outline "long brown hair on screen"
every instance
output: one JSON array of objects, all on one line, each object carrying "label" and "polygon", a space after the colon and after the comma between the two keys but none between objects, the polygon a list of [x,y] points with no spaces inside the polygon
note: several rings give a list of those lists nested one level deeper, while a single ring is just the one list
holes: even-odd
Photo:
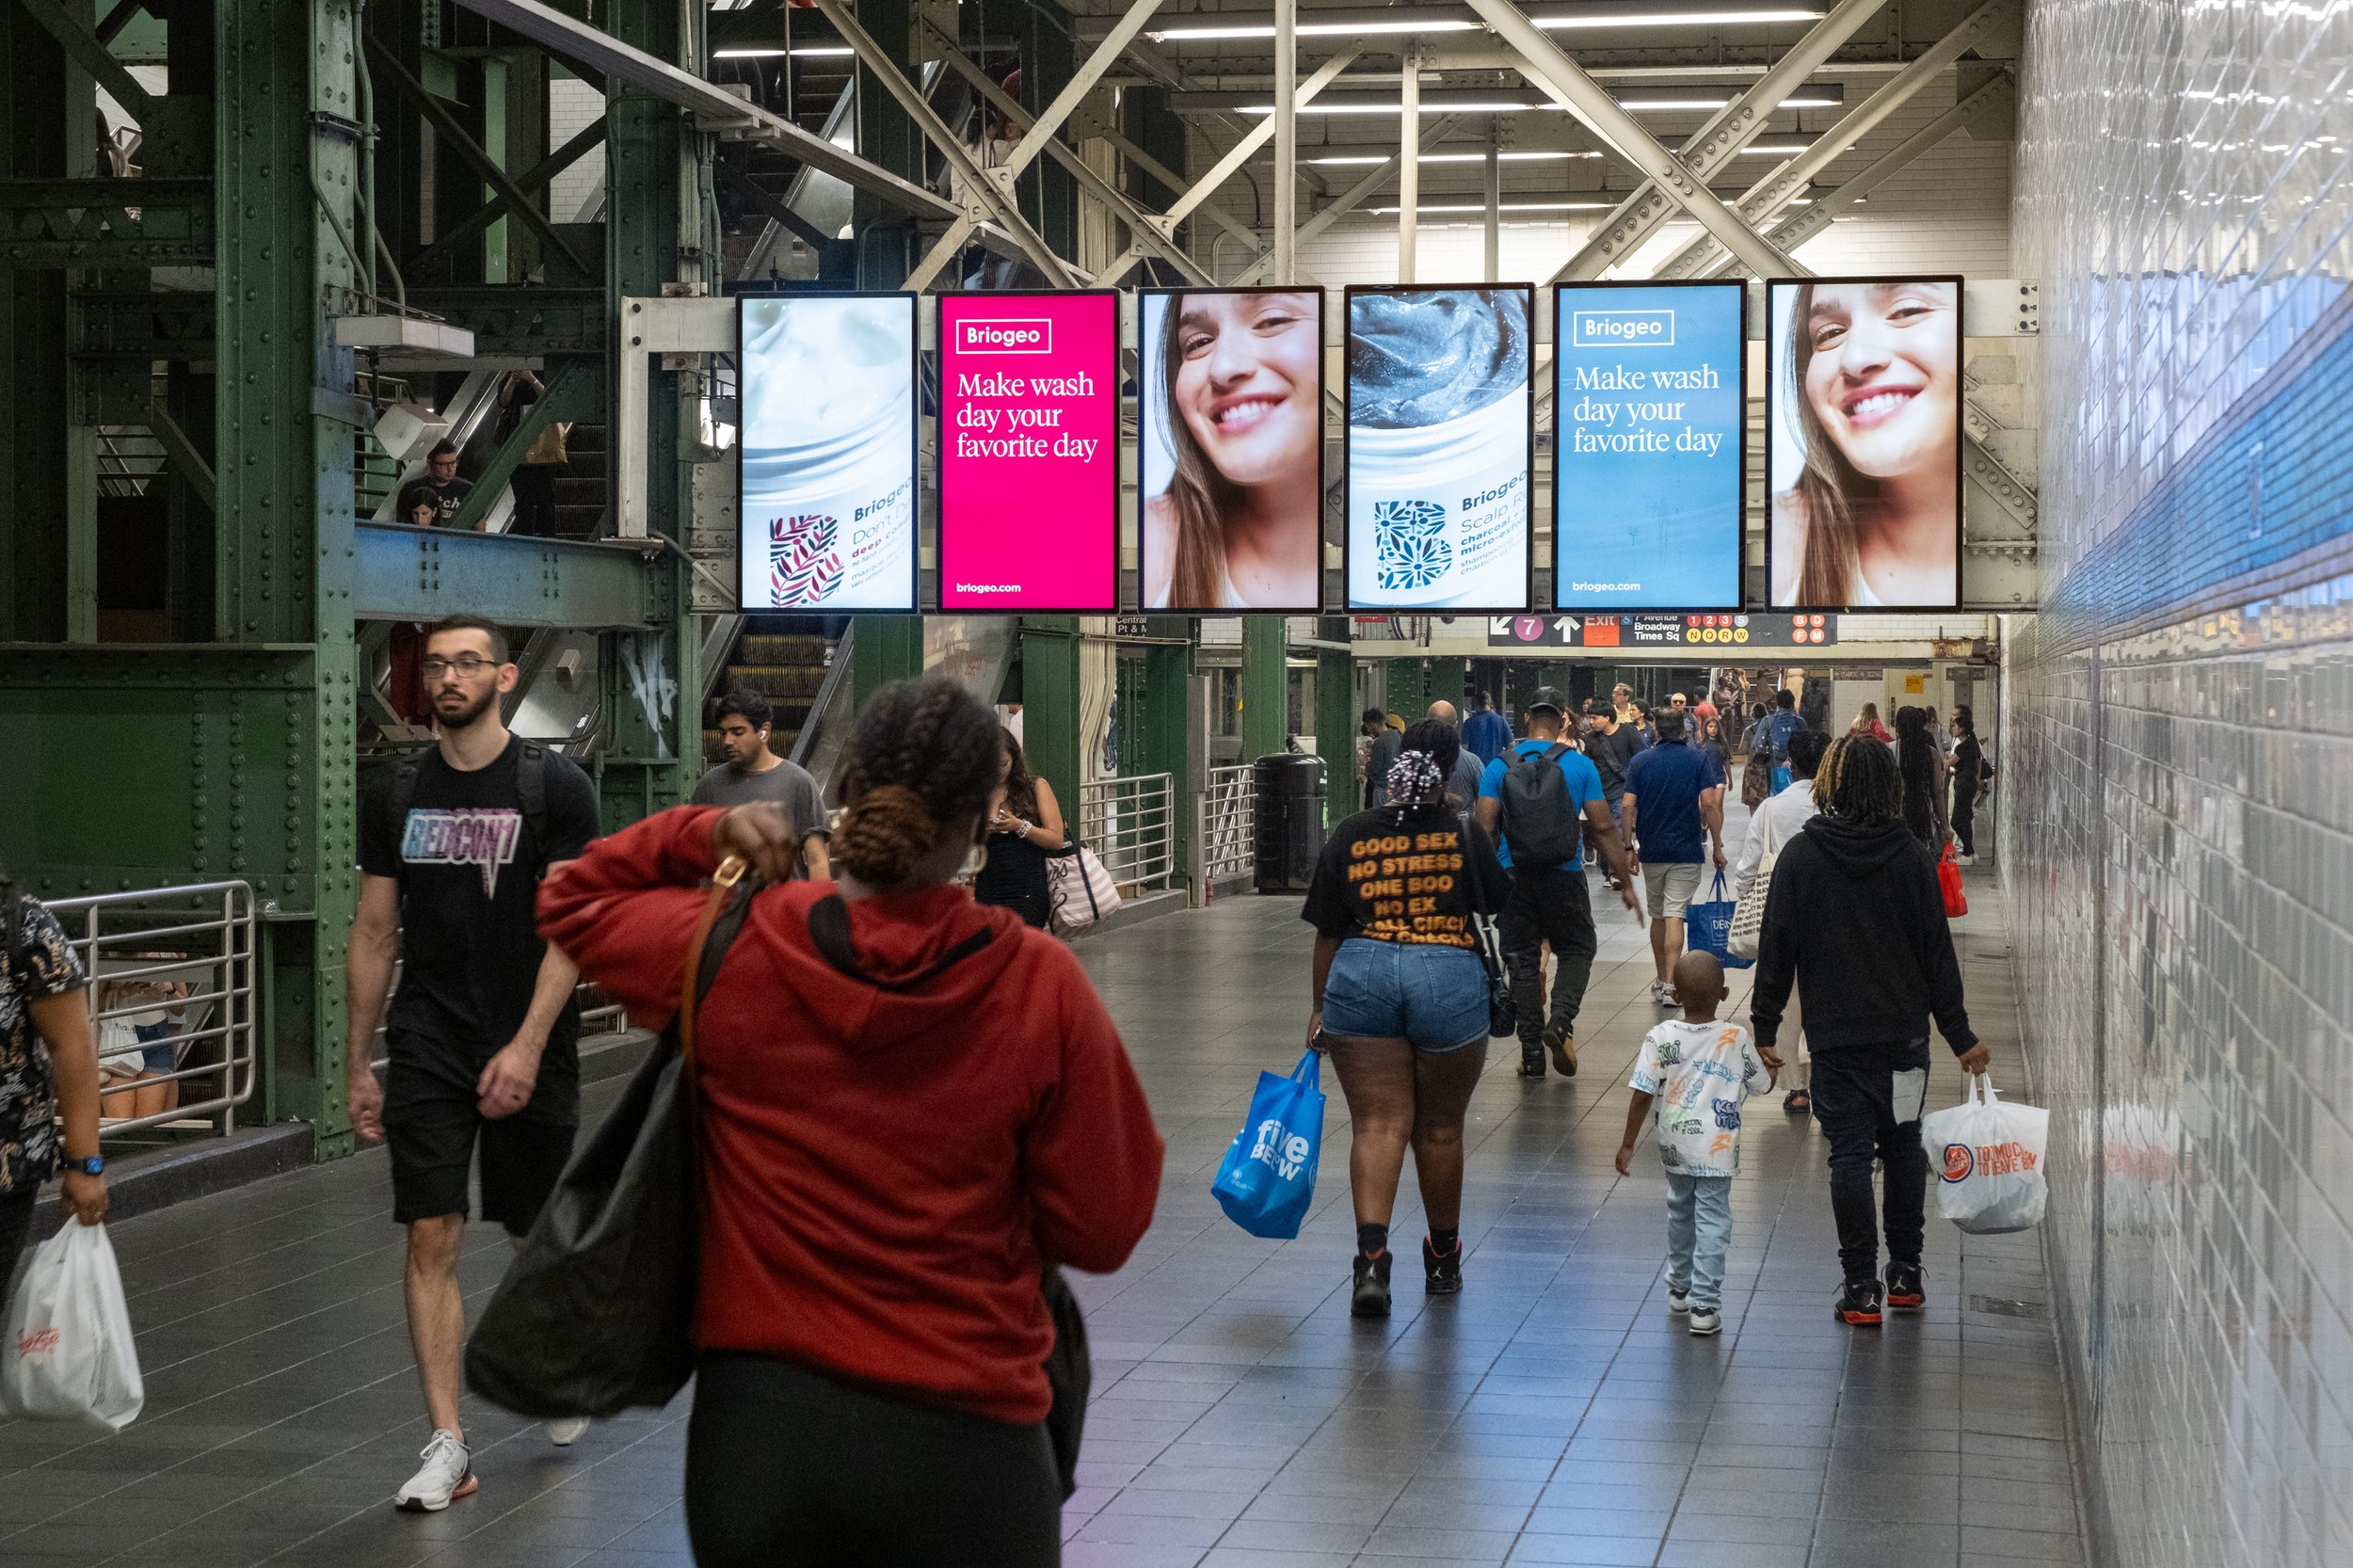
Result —
[{"label": "long brown hair on screen", "polygon": [[1241,506],[1241,490],[1218,472],[1200,448],[1176,405],[1176,381],[1182,366],[1182,294],[1170,296],[1163,312],[1160,359],[1161,371],[1158,388],[1167,443],[1175,462],[1165,496],[1175,533],[1168,605],[1214,608],[1224,602],[1225,546],[1224,519]]},{"label": "long brown hair on screen", "polygon": [[1858,560],[1859,515],[1877,509],[1880,486],[1849,464],[1821,425],[1805,391],[1805,377],[1814,351],[1808,328],[1815,294],[1813,283],[1799,286],[1790,317],[1791,382],[1805,455],[1805,466],[1791,492],[1804,522],[1795,602],[1801,605],[1843,605],[1850,601]]}]

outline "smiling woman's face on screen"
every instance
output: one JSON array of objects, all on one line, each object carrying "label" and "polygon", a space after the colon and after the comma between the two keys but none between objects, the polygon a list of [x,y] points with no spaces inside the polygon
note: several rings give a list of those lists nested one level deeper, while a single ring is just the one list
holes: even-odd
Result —
[{"label": "smiling woman's face on screen", "polygon": [[1315,462],[1321,433],[1319,396],[1321,347],[1315,296],[1306,294],[1278,293],[1256,295],[1185,295],[1174,307],[1181,310],[1175,344],[1180,355],[1170,399],[1207,462],[1228,483],[1244,488],[1296,476],[1299,464]]},{"label": "smiling woman's face on screen", "polygon": [[1959,373],[1956,285],[1946,280],[1888,283],[1822,284],[1814,289],[1806,321],[1798,324],[1804,399],[1819,430],[1858,473],[1881,481],[1898,479],[1930,467],[1948,472],[1957,431]]}]

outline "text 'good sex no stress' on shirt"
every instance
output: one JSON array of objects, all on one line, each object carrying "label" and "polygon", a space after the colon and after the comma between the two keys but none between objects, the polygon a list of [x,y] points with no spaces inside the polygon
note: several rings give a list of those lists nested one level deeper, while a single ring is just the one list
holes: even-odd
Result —
[{"label": "text 'good sex no stress' on shirt", "polygon": [[1482,873],[1488,880],[1486,906],[1498,907],[1506,889],[1492,850],[1474,828],[1468,844],[1461,818],[1443,805],[1418,805],[1401,813],[1393,807],[1359,813],[1341,824],[1321,858],[1306,902],[1305,916],[1325,936],[1354,937],[1410,945],[1475,946],[1470,920],[1476,906],[1469,876]]}]

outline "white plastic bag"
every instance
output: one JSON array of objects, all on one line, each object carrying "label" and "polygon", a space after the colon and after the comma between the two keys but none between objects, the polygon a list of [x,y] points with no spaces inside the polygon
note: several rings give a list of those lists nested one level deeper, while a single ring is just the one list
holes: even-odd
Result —
[{"label": "white plastic bag", "polygon": [[2049,1115],[2046,1110],[2000,1102],[1988,1075],[1973,1076],[1962,1103],[1922,1118],[1922,1138],[1932,1168],[1937,1171],[1938,1211],[1969,1234],[1999,1234],[2029,1229],[2042,1221],[2048,1193],[2043,1165]]},{"label": "white plastic bag", "polygon": [[71,1220],[35,1252],[10,1312],[6,1344],[0,1347],[0,1394],[11,1413],[37,1418],[78,1421],[110,1434],[135,1420],[143,1406],[143,1387],[117,1263],[103,1224],[87,1226]]}]

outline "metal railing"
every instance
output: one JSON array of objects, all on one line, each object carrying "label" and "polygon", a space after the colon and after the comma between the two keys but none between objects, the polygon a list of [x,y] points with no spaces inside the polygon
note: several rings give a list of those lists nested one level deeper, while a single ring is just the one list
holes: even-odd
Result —
[{"label": "metal railing", "polygon": [[1149,887],[1166,888],[1175,873],[1176,788],[1173,775],[1163,773],[1128,777],[1112,777],[1085,782],[1080,785],[1079,836],[1081,842],[1094,851],[1123,893]]},{"label": "metal railing", "polygon": [[1202,873],[1211,883],[1250,873],[1255,855],[1255,781],[1252,764],[1209,768],[1206,788],[1199,803]]},{"label": "metal railing", "polygon": [[[223,1137],[234,1130],[235,1109],[250,1099],[256,1080],[258,1020],[256,905],[249,884],[239,879],[46,901],[91,984],[87,992],[94,1035],[105,1069],[139,1075],[109,1079],[101,1088],[102,1140],[146,1128],[200,1126],[209,1119]],[[133,1050],[170,1049],[172,1068],[152,1072],[130,1066]],[[142,1017],[148,1029],[168,1021],[171,1031],[141,1041],[130,1032]],[[177,1102],[143,1114],[132,1113],[139,1099],[169,1098]],[[207,1091],[200,1099],[186,1097],[201,1081]]]}]

